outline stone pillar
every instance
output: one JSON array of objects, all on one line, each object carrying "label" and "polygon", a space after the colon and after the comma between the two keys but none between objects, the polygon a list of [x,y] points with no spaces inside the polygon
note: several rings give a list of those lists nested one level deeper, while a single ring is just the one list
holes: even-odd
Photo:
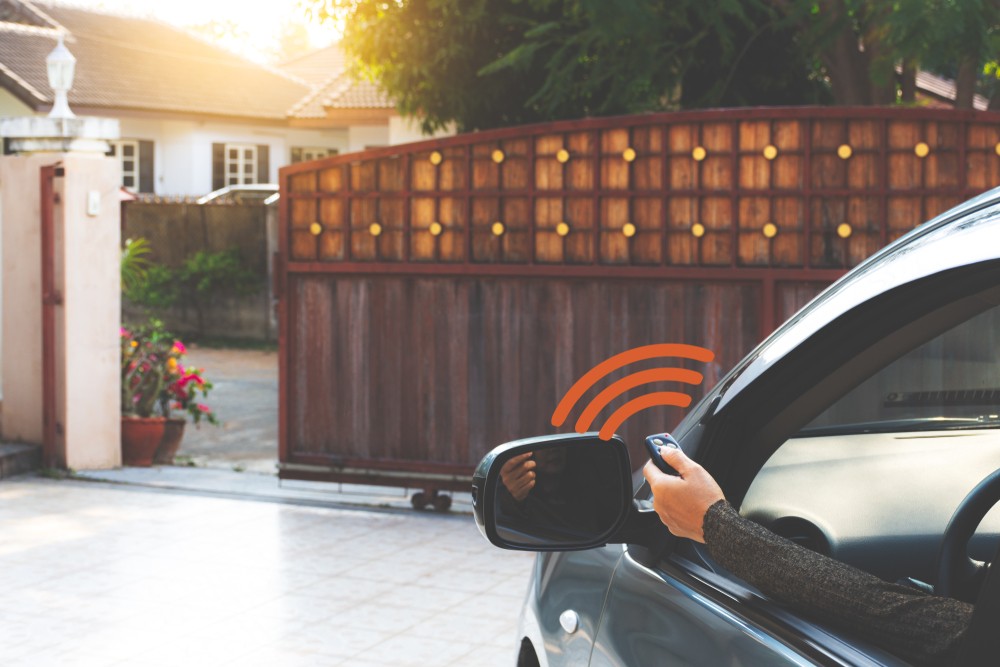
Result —
[{"label": "stone pillar", "polygon": [[2,251],[2,328],[0,361],[3,399],[2,439],[39,444],[43,441],[42,410],[41,167],[59,164],[53,192],[55,289],[63,298],[57,309],[55,338],[57,438],[54,465],[76,469],[110,468],[120,465],[120,375],[119,352],[120,304],[120,167],[117,159],[105,157],[108,139],[118,138],[117,121],[91,118],[63,119],[23,118],[0,121],[0,134],[11,138],[11,146],[22,154],[0,157],[0,247]]}]

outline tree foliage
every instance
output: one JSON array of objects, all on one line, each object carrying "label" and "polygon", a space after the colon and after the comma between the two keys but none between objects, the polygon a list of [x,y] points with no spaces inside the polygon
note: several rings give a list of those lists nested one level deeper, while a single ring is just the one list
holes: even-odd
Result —
[{"label": "tree foliage", "polygon": [[[409,0],[394,2],[363,0],[328,0],[321,13],[343,20],[346,27],[344,45],[362,76],[378,82],[397,102],[400,112],[420,118],[426,132],[454,123],[463,131],[547,120],[659,110],[688,106],[762,103],[769,91],[792,102],[814,101],[815,96],[800,58],[789,59],[793,37],[781,28],[774,13],[758,1],[650,0]],[[695,79],[701,85],[684,85]]]},{"label": "tree foliage", "polygon": [[[912,77],[919,67],[956,79],[956,107],[971,108],[975,89],[988,81],[982,76],[1000,53],[1000,4],[993,0],[798,0],[773,0],[775,4],[795,26],[804,52],[816,55],[814,67],[818,75],[829,82],[835,101],[840,104],[888,104],[897,101],[897,65],[905,76]],[[987,87],[982,91],[989,95],[993,88]]]},{"label": "tree foliage", "polygon": [[360,76],[376,81],[396,100],[401,113],[419,118],[426,132],[454,123],[460,131],[567,118],[696,107],[814,103],[891,104],[898,100],[898,67],[902,66],[904,85],[920,66],[951,75],[959,82],[958,106],[971,106],[973,89],[1000,54],[1000,3],[992,0],[636,0],[306,0],[320,18],[333,18],[345,26],[344,46]]}]

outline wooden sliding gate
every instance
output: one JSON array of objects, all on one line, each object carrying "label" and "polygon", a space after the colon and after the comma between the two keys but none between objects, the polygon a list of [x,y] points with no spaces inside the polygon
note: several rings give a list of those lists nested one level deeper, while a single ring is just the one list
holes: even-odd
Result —
[{"label": "wooden sliding gate", "polygon": [[[834,279],[891,240],[970,196],[1000,184],[1000,114],[904,109],[782,108],[673,113],[563,122],[476,133],[292,165],[281,170],[281,227],[275,276],[280,325],[280,473],[282,477],[396,485],[430,489],[467,489],[472,468],[490,448],[511,439],[553,432],[551,413],[570,385],[593,365],[625,349],[653,343],[680,342],[708,347],[717,355],[710,365],[690,365],[706,375],[695,399],[769,332]],[[678,408],[653,408],[631,418],[621,431],[633,447],[648,433],[672,427],[683,414]],[[619,401],[641,395],[638,388]]]}]

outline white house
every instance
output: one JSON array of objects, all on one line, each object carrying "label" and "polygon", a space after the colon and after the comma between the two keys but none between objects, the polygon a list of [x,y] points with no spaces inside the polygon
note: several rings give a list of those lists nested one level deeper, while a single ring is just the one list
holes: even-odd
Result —
[{"label": "white house", "polygon": [[158,21],[25,0],[0,0],[0,117],[46,114],[54,98],[47,82],[45,59],[63,33],[66,46],[77,57],[76,76],[68,101],[75,114],[118,118],[122,137],[112,147],[122,164],[123,185],[130,190],[164,195],[200,195],[226,185],[277,181],[278,168],[290,162],[420,139],[419,133],[398,117],[391,101],[371,84],[353,82],[346,73],[340,49],[333,46],[275,68],[259,65],[211,44],[180,29]]}]

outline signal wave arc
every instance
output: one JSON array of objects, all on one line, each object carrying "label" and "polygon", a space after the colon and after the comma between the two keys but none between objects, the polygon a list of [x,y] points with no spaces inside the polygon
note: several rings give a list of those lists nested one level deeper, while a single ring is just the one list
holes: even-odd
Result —
[{"label": "signal wave arc", "polygon": [[691,370],[676,368],[657,368],[638,372],[621,379],[611,385],[598,394],[587,406],[575,424],[575,429],[579,434],[588,431],[600,412],[612,401],[627,391],[644,384],[663,381],[677,381],[692,385],[699,385],[703,379],[703,374]]},{"label": "signal wave arc", "polygon": [[599,431],[599,439],[607,441],[612,437],[619,426],[632,416],[640,411],[651,407],[664,406],[688,407],[692,400],[690,396],[674,392],[657,392],[641,396],[626,403],[615,411]]},{"label": "signal wave arc", "polygon": [[713,360],[715,355],[708,349],[693,345],[669,343],[643,346],[631,349],[613,356],[595,366],[574,383],[558,404],[552,416],[551,422],[554,427],[562,426],[572,409],[583,394],[608,374],[631,363],[659,357],[679,357],[708,363]]}]

